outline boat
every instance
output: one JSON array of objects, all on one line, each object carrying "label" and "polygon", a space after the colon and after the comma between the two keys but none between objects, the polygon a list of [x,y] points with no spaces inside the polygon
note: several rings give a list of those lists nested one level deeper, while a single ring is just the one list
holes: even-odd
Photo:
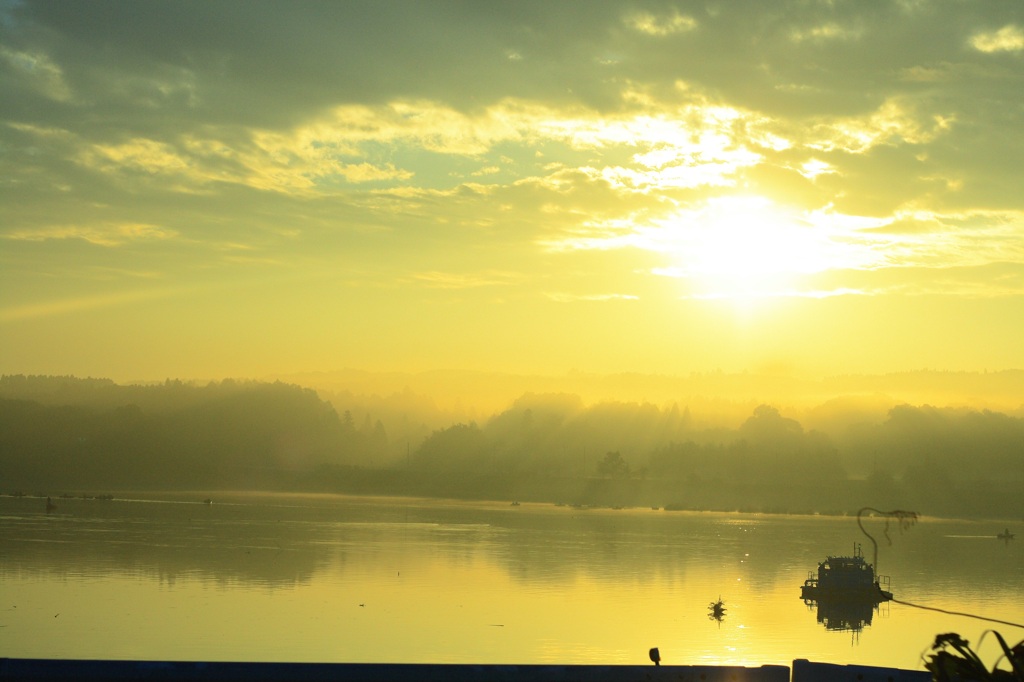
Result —
[{"label": "boat", "polygon": [[996,536],[998,539],[1007,541],[1015,538],[1015,534],[1010,532],[1007,527],[1004,531]]},{"label": "boat", "polygon": [[807,602],[831,602],[844,601],[876,604],[890,600],[894,597],[889,589],[889,576],[876,576],[873,565],[867,562],[864,558],[859,545],[855,544],[853,554],[849,556],[827,556],[825,560],[818,564],[816,575],[812,572],[805,581],[801,589],[801,597]]}]

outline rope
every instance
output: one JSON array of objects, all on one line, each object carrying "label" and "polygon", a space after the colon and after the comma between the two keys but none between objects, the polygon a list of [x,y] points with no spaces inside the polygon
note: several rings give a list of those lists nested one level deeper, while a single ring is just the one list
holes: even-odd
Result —
[{"label": "rope", "polygon": [[940,608],[921,605],[899,600],[894,598],[889,601],[906,606],[927,610],[934,611],[946,614],[967,617],[976,619],[1020,628],[1024,628],[1024,624],[1001,620],[967,613],[948,610]]}]

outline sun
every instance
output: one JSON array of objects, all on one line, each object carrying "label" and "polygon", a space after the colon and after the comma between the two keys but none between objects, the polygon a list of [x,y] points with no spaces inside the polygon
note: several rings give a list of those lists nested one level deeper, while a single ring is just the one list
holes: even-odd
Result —
[{"label": "sun", "polygon": [[836,266],[838,261],[837,245],[821,230],[794,211],[787,211],[766,198],[757,196],[733,196],[710,199],[699,208],[678,213],[661,226],[665,239],[664,244],[674,263],[663,273],[683,278],[690,284],[691,296],[701,298],[749,298],[794,295],[801,278]]}]

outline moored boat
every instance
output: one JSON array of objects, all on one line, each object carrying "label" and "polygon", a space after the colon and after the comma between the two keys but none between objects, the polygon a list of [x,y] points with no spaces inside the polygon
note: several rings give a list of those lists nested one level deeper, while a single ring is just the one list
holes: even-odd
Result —
[{"label": "moored boat", "polygon": [[893,595],[888,589],[890,579],[886,576],[876,576],[873,565],[867,562],[864,558],[859,545],[855,545],[852,556],[829,556],[823,561],[819,563],[816,574],[812,573],[805,581],[801,589],[801,597],[807,601],[861,601],[875,604],[892,599]]}]

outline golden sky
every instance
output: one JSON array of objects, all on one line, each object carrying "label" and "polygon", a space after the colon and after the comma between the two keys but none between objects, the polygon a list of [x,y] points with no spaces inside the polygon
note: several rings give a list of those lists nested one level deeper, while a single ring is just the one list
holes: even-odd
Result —
[{"label": "golden sky", "polygon": [[463,369],[520,372],[728,372],[774,368],[815,375],[931,369],[980,371],[1024,367],[1024,3],[927,0],[728,2],[558,1],[135,2],[2,0],[0,12],[0,373],[71,374],[133,379],[247,377],[354,367],[377,370]]}]

